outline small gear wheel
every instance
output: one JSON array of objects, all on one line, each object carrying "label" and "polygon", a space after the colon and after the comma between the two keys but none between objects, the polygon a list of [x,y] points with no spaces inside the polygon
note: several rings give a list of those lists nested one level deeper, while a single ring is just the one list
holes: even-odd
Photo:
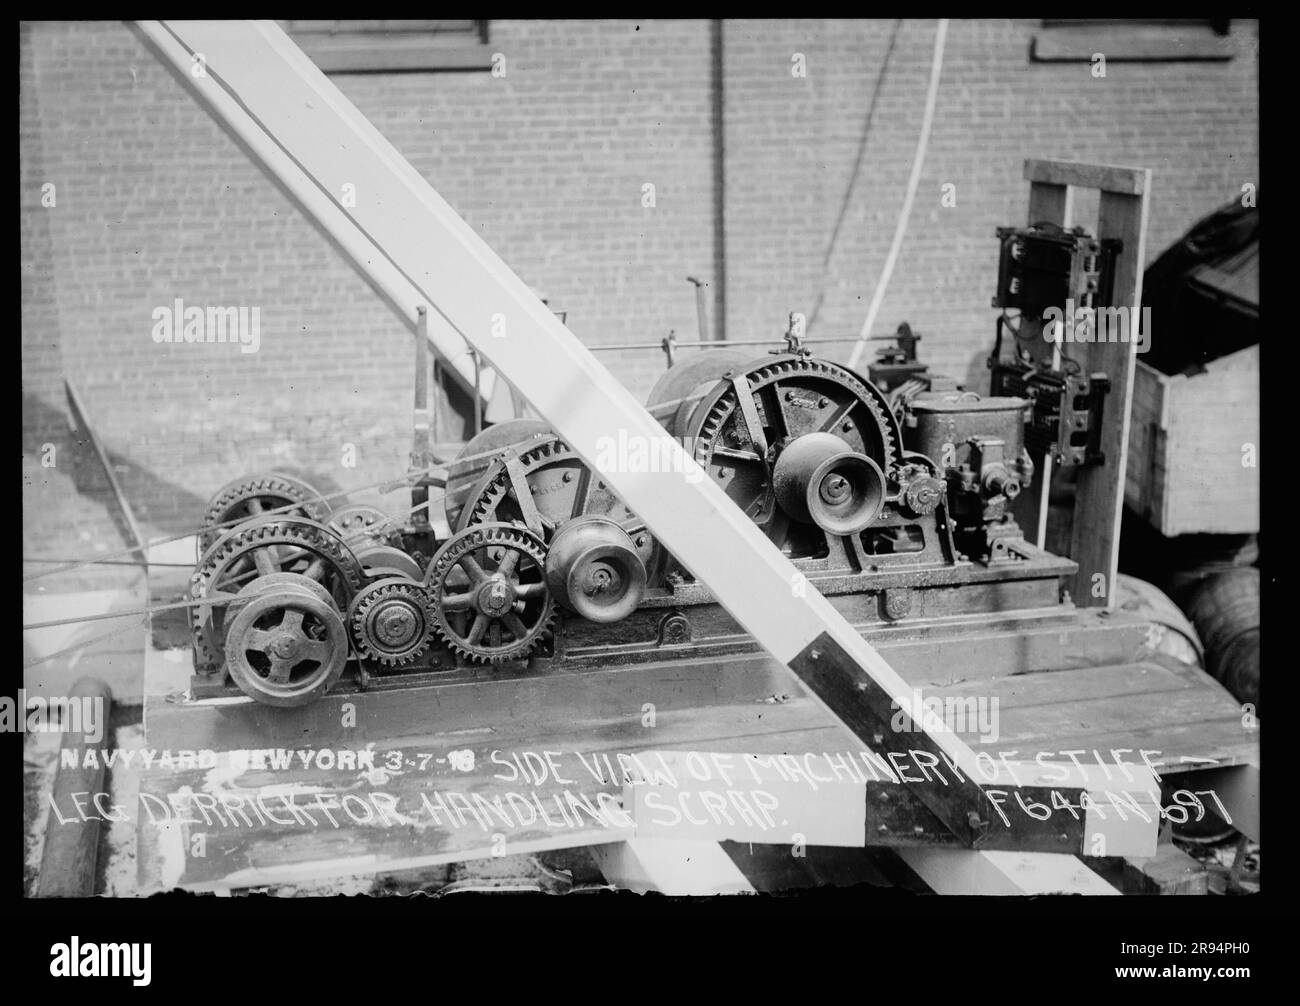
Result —
[{"label": "small gear wheel", "polygon": [[434,602],[434,622],[437,633],[456,652],[473,661],[493,664],[525,658],[534,650],[550,627],[556,611],[545,581],[546,546],[540,538],[524,528],[505,523],[476,524],[457,533],[442,546],[432,559],[425,581]]},{"label": "small gear wheel", "polygon": [[323,523],[330,519],[331,509],[315,488],[299,479],[276,472],[263,472],[231,481],[216,492],[204,512],[203,528],[198,538],[198,550],[200,556],[235,523],[296,503],[301,505],[295,509],[281,512],[280,516],[297,516]]},{"label": "small gear wheel", "polygon": [[431,598],[423,583],[404,577],[391,577],[370,583],[354,598],[348,612],[348,620],[356,650],[363,656],[389,668],[404,666],[411,663],[426,653],[434,641],[434,617]]}]

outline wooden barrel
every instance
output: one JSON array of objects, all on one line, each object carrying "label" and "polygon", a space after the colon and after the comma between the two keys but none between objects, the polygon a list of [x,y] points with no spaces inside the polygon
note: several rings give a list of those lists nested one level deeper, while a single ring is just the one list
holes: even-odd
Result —
[{"label": "wooden barrel", "polygon": [[1207,670],[1241,702],[1253,704],[1257,715],[1259,710],[1260,573],[1257,568],[1244,567],[1230,569],[1202,580],[1188,598],[1187,611],[1205,646]]},{"label": "wooden barrel", "polygon": [[1117,586],[1117,604],[1120,609],[1147,619],[1154,627],[1152,646],[1154,650],[1194,666],[1204,666],[1204,652],[1201,639],[1192,623],[1166,594],[1149,582],[1124,574],[1119,574]]}]

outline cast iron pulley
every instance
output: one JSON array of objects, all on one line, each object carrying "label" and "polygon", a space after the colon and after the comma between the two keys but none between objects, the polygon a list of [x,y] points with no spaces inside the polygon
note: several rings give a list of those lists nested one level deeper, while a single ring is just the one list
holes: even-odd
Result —
[{"label": "cast iron pulley", "polygon": [[635,514],[564,441],[554,435],[546,435],[507,452],[496,460],[475,488],[461,514],[461,528],[489,522],[503,522],[524,525],[548,543],[565,523],[581,517],[602,517],[624,530],[645,570],[654,571],[659,550],[644,521]]},{"label": "cast iron pulley", "polygon": [[550,543],[545,566],[547,584],[558,602],[590,621],[605,624],[619,621],[631,614],[641,601],[647,581],[646,569],[635,548],[634,541],[620,525],[604,517],[583,516],[569,520],[557,530]]},{"label": "cast iron pulley", "polygon": [[309,703],[327,692],[341,676],[349,653],[347,631],[329,593],[316,581],[302,574],[278,573],[256,579],[239,590],[241,601],[225,636],[226,665],[234,682],[245,694],[260,702],[275,706],[299,706]]},{"label": "cast iron pulley", "polygon": [[475,662],[495,663],[526,658],[542,640],[554,619],[554,602],[545,583],[546,546],[541,537],[521,527],[502,523],[475,524],[458,532],[441,547],[432,560],[424,581],[433,601],[434,623],[437,633],[454,651]]},{"label": "cast iron pulley", "polygon": [[795,556],[817,553],[823,534],[846,535],[862,529],[879,515],[901,448],[901,431],[884,395],[876,387],[838,364],[802,355],[780,355],[729,373],[696,407],[684,431],[691,439],[695,459],[726,492],[775,542]]}]

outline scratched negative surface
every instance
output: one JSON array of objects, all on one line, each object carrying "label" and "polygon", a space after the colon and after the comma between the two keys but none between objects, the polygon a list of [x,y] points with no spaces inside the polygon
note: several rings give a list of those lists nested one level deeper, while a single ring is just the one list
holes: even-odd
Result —
[{"label": "scratched negative surface", "polygon": [[[625,774],[656,774],[654,752],[673,750],[765,755],[835,753],[856,761],[857,775],[884,778],[888,764],[862,757],[862,743],[807,696],[793,674],[766,656],[741,656],[702,663],[665,663],[632,668],[495,679],[440,687],[328,697],[309,708],[276,710],[238,699],[196,705],[151,698],[146,714],[149,748],[172,759],[145,770],[141,785],[139,874],[142,888],[239,889],[341,875],[393,871],[481,857],[612,842],[632,837],[636,829],[618,812]],[[1258,763],[1258,728],[1244,722],[1238,704],[1204,672],[1156,659],[943,683],[925,672],[904,676],[926,696],[982,699],[970,709],[996,710],[995,721],[975,710],[959,734],[976,749],[1015,760],[1150,763],[1163,775],[1216,765]],[[844,799],[844,791],[824,784],[809,799]],[[774,827],[772,841],[788,841],[785,830]],[[182,765],[182,751],[200,752]]]}]

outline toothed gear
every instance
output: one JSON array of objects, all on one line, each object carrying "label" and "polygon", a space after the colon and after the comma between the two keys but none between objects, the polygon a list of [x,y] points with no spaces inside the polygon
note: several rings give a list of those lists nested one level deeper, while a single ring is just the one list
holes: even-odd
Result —
[{"label": "toothed gear", "polygon": [[[902,433],[884,395],[874,386],[839,364],[811,357],[788,355],[753,367],[744,373],[756,400],[755,407],[764,424],[769,448],[799,434],[824,429],[843,439],[853,449],[867,454],[887,475],[898,461]],[[726,380],[698,406],[688,426],[694,437],[695,460],[707,469],[717,448],[752,448],[753,442],[738,406],[734,385]],[[856,401],[835,401],[830,395],[837,387],[851,393]],[[803,420],[797,432],[790,428],[789,417],[796,416]],[[778,415],[788,420],[784,428],[777,431],[773,421]],[[872,422],[863,423],[860,412],[871,418]],[[852,425],[848,431],[843,428],[846,421]],[[786,396],[797,391],[792,400]],[[768,388],[772,393],[759,395]]]},{"label": "toothed gear", "polygon": [[422,582],[402,577],[393,577],[372,582],[353,599],[348,611],[348,621],[355,647],[359,654],[389,669],[411,664],[426,653],[434,642],[434,617],[432,597]]},{"label": "toothed gear", "polygon": [[[517,455],[541,519],[543,538],[548,542],[561,525],[574,518],[585,516],[600,516],[617,523],[629,536],[646,569],[652,571],[658,567],[659,546],[643,521],[582,461],[569,445],[554,434],[539,439]],[[522,510],[512,495],[513,483],[504,460],[498,459],[478,483],[461,515],[461,528],[492,522],[526,524]]]},{"label": "toothed gear", "polygon": [[331,509],[316,489],[301,480],[276,472],[254,474],[228,483],[215,493],[205,510],[198,545],[200,556],[230,528],[239,525],[226,522],[255,518],[265,512],[295,503],[301,504],[299,508],[274,516],[299,516],[322,523],[330,519]]},{"label": "toothed gear", "polygon": [[[849,370],[831,362],[802,355],[780,355],[731,371],[695,408],[683,431],[693,438],[694,459],[763,532],[791,558],[815,557],[825,549],[825,533],[815,526],[790,520],[778,503],[774,486],[775,463],[787,446],[805,435],[830,433],[844,441],[847,449],[868,456],[889,477],[901,453],[901,432],[882,392]],[[753,397],[753,410],[741,409],[734,375],[743,375]],[[756,447],[760,438],[764,443],[762,453]],[[758,429],[751,429],[747,411]]]},{"label": "toothed gear", "polygon": [[435,632],[450,648],[471,661],[494,664],[526,657],[536,649],[555,618],[555,606],[544,580],[546,546],[539,537],[523,528],[501,522],[470,526],[450,538],[433,557],[425,582],[433,601]]},{"label": "toothed gear", "polygon": [[[323,525],[307,519],[284,516],[257,518],[228,530],[204,554],[191,577],[189,598],[197,601],[217,592],[237,595],[248,582],[264,576],[290,572],[308,574],[319,581],[341,613],[363,585],[366,575],[353,553],[339,536]],[[224,630],[229,618],[226,603],[207,607],[195,606],[190,613],[197,671],[212,673],[224,663]],[[262,551],[264,569],[258,566],[255,555]]]}]

